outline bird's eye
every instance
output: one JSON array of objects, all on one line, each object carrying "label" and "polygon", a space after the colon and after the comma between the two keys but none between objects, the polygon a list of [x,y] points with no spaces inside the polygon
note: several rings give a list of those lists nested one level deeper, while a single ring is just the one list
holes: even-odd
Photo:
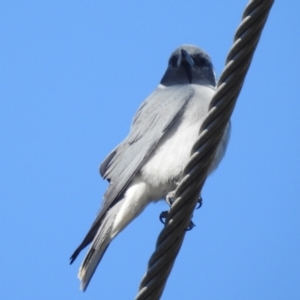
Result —
[{"label": "bird's eye", "polygon": [[177,66],[178,58],[180,57],[176,56],[172,56],[169,61],[169,65],[173,67],[176,67]]},{"label": "bird's eye", "polygon": [[201,68],[203,67],[207,67],[211,66],[211,64],[205,57],[197,55],[198,56],[193,57],[196,67],[197,66]]}]

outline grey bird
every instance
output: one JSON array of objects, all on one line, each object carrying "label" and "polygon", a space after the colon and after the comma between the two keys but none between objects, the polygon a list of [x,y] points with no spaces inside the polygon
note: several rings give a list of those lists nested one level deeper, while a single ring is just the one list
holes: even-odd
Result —
[{"label": "grey bird", "polygon": [[[201,49],[192,45],[183,45],[176,49],[170,57],[167,69],[158,87],[140,106],[134,118],[129,134],[106,158],[100,166],[100,175],[110,183],[105,194],[101,209],[86,236],[70,258],[72,264],[83,248],[92,243],[80,267],[78,276],[81,281],[81,289],[85,290],[110,243],[131,221],[139,215],[150,202],[166,199],[167,195],[175,190],[182,177],[183,170],[190,158],[192,148],[199,135],[199,130],[207,114],[210,102],[215,92],[217,81],[210,57]],[[228,124],[210,167],[209,174],[217,167],[224,155],[228,143],[230,132],[230,124]]]}]

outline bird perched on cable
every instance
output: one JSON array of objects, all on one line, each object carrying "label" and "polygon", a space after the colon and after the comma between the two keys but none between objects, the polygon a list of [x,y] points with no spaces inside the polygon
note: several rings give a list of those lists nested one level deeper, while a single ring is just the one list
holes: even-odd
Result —
[{"label": "bird perched on cable", "polygon": [[[70,258],[72,264],[83,248],[92,243],[80,267],[78,276],[81,281],[81,289],[85,290],[110,243],[133,219],[137,217],[150,202],[166,199],[167,195],[175,190],[182,177],[183,171],[190,158],[192,148],[199,135],[199,130],[207,114],[211,100],[215,92],[217,81],[210,57],[201,49],[192,45],[183,45],[176,49],[170,57],[167,69],[158,87],[140,106],[134,118],[129,134],[106,158],[100,166],[100,175],[110,183],[105,194],[101,209],[86,236]],[[230,124],[228,124],[210,167],[209,174],[216,168],[224,155],[229,138]]]}]

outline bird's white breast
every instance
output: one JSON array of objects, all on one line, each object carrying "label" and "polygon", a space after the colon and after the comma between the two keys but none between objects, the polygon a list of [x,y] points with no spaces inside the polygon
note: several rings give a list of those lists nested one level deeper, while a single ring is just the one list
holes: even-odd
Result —
[{"label": "bird's white breast", "polygon": [[174,186],[170,185],[170,180],[173,178],[178,180],[181,176],[184,168],[190,158],[192,148],[195,142],[198,137],[200,128],[203,121],[207,114],[210,102],[215,91],[212,88],[198,85],[194,85],[195,93],[193,97],[189,102],[183,114],[170,129],[158,144],[155,150],[146,161],[141,171],[141,174],[144,180],[150,185],[156,188],[157,193],[156,198],[163,198]]}]

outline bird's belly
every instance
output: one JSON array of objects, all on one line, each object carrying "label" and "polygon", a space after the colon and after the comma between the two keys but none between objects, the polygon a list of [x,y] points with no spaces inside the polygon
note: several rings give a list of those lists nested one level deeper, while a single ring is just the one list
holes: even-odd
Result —
[{"label": "bird's belly", "polygon": [[191,103],[190,106],[183,115],[180,121],[174,125],[158,144],[155,150],[146,161],[141,170],[141,174],[144,180],[150,185],[156,189],[155,201],[166,196],[166,194],[176,188],[174,181],[180,181],[184,169],[191,156],[191,151],[194,144],[198,137],[199,133],[200,127],[206,115],[208,108],[208,101],[203,101],[199,108],[199,103]]},{"label": "bird's belly", "polygon": [[146,177],[148,182],[148,178],[152,180],[154,185],[156,186],[160,183],[168,181],[173,178],[175,179],[179,177],[187,163],[190,157],[192,147],[194,144],[197,138],[200,126],[200,124],[194,124],[184,128],[178,128],[178,130],[164,139],[164,141],[149,158],[144,166],[142,170],[143,177]]}]

